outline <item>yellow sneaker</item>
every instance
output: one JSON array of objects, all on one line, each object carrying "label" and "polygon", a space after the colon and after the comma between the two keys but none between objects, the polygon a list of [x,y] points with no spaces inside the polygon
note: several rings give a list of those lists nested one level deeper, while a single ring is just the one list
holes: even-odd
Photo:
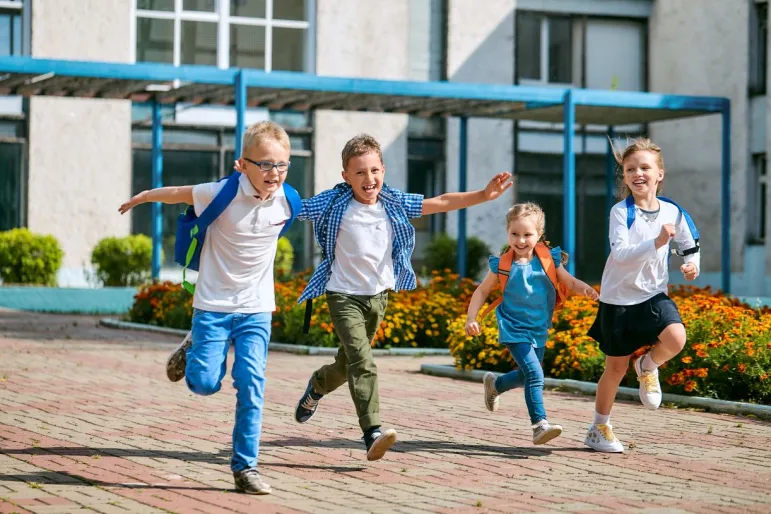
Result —
[{"label": "yellow sneaker", "polygon": [[645,355],[634,361],[634,368],[636,372],[639,383],[639,396],[643,405],[649,409],[655,410],[661,405],[662,397],[662,392],[660,386],[658,370],[650,371],[644,371],[642,368],[642,362],[645,357]]},{"label": "yellow sneaker", "polygon": [[611,424],[592,424],[588,431],[584,443],[595,451],[613,453],[620,453],[624,452],[624,447],[614,435]]}]

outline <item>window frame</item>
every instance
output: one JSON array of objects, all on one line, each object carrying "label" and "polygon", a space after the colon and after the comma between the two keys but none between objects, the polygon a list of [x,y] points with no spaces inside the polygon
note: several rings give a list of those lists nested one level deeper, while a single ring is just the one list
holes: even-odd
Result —
[{"label": "window frame", "polygon": [[273,19],[274,2],[281,0],[266,0],[266,12],[264,18],[236,16],[230,16],[230,0],[215,0],[215,12],[187,11],[183,10],[183,0],[174,0],[174,11],[156,11],[137,8],[137,0],[132,0],[131,61],[137,63],[137,19],[169,20],[173,22],[173,36],[172,65],[181,66],[182,50],[181,45],[183,21],[217,23],[217,51],[216,66],[222,69],[230,68],[230,30],[232,25],[245,26],[261,26],[265,28],[265,62],[264,71],[269,72],[273,71],[273,28],[287,28],[305,31],[305,51],[303,71],[307,73],[315,73],[315,26],[316,0],[305,0],[305,8],[307,17],[306,21]]}]

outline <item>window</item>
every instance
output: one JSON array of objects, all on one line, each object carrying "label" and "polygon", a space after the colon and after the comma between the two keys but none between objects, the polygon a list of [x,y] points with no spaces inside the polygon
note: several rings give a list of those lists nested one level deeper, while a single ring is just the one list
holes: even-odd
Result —
[{"label": "window", "polygon": [[748,185],[750,219],[748,221],[748,239],[751,244],[763,244],[765,240],[767,217],[767,186],[768,182],[767,169],[767,160],[765,152],[753,155],[752,161],[753,169],[753,176]]},{"label": "window", "polygon": [[767,72],[768,16],[768,2],[751,2],[750,23],[750,28],[749,32],[750,40],[749,46],[750,50],[749,88],[750,94],[757,95],[766,95]]},{"label": "window", "polygon": [[136,0],[137,13],[135,50],[137,62],[159,62],[177,65],[213,65],[221,68],[236,67],[272,70],[312,72],[314,67],[313,14],[316,0]]},{"label": "window", "polygon": [[25,171],[26,140],[23,138],[26,131],[24,120],[0,120],[0,231],[7,230],[24,226],[26,221],[26,208],[25,204],[27,183]]},{"label": "window", "polygon": [[[202,129],[185,126],[175,119],[174,109],[164,109],[163,159],[163,186],[186,185],[215,181],[231,173],[234,156],[235,138],[233,128],[220,128]],[[269,113],[270,119],[284,126],[289,134],[292,148],[291,159],[292,165],[286,181],[296,188],[302,197],[309,197],[312,191],[312,154],[310,150],[310,119],[305,113]],[[131,110],[135,125],[132,134],[133,162],[132,195],[151,188],[152,163],[151,158],[151,130],[148,122],[149,112],[145,106],[136,106]],[[310,224],[296,223],[286,232],[295,252],[295,268],[299,270],[311,267],[312,261]],[[173,267],[173,250],[177,218],[183,207],[176,205],[163,205],[162,212],[164,267]],[[132,233],[151,234],[151,204],[145,204],[132,209]],[[0,165],[2,162],[2,149],[0,145]]]},{"label": "window", "polygon": [[567,84],[574,84],[573,69],[573,44],[574,34],[573,21],[570,17],[562,16],[550,16],[521,11],[517,11],[515,32],[516,40],[516,65],[518,81],[532,81],[544,83]]},{"label": "window", "polygon": [[21,2],[7,2],[0,2],[0,56],[13,56],[22,55],[22,6]]}]

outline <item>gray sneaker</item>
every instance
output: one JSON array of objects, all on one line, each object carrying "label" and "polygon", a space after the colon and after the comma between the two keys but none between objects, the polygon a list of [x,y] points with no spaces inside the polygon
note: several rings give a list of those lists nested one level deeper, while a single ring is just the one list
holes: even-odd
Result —
[{"label": "gray sneaker", "polygon": [[486,408],[493,413],[498,409],[499,399],[499,394],[495,388],[496,375],[494,373],[488,372],[484,376],[483,382],[484,384],[484,399]]},{"label": "gray sneaker", "polygon": [[272,492],[271,486],[262,480],[256,468],[249,468],[234,473],[235,488],[237,492],[256,495],[266,495]]},{"label": "gray sneaker", "polygon": [[185,376],[186,360],[186,352],[192,345],[192,332],[188,332],[188,333],[183,340],[175,349],[169,357],[166,364],[166,371],[168,379],[173,382],[177,382]]},{"label": "gray sneaker", "polygon": [[562,434],[563,428],[559,425],[551,425],[545,419],[543,421],[533,426],[533,443],[536,445],[544,444]]}]

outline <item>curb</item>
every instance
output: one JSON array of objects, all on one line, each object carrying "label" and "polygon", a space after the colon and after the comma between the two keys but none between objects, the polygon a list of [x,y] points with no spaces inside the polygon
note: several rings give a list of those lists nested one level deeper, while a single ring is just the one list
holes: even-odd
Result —
[{"label": "curb", "polygon": [[[187,330],[177,329],[104,318],[99,321],[100,325],[110,328],[119,329],[138,330],[184,337],[188,332]],[[428,355],[437,356],[450,356],[449,349],[441,348],[393,348],[389,349],[373,349],[372,354],[378,356],[419,357]],[[338,348],[308,346],[274,342],[269,342],[269,350],[302,355],[337,355]]]},{"label": "curb", "polygon": [[[760,418],[771,419],[771,406],[699,397],[695,397],[664,393],[662,402],[673,403],[681,406],[699,408],[713,412],[731,414],[751,414]],[[454,366],[433,364],[422,364],[420,370],[423,374],[440,377],[458,379],[477,382],[482,382],[484,375],[488,372],[481,370],[458,370]],[[545,387],[576,391],[592,395],[596,393],[597,384],[569,379],[558,379],[546,377],[544,382]],[[617,397],[626,399],[639,400],[638,389],[625,387],[619,387]],[[503,374],[495,372],[496,377]]]}]

